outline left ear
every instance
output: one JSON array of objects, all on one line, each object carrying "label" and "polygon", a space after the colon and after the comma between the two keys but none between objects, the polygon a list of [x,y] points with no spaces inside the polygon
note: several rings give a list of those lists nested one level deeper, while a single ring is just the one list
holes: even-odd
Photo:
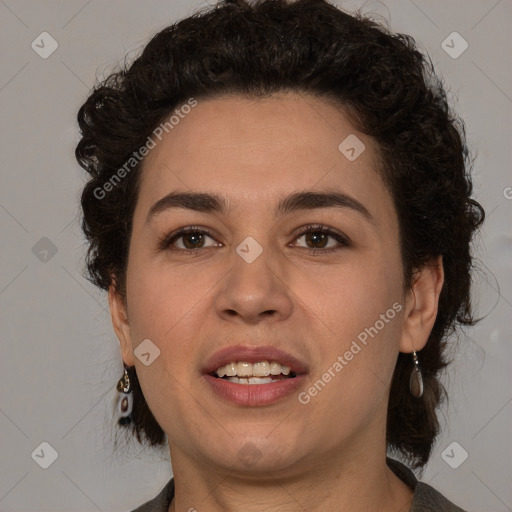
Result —
[{"label": "left ear", "polygon": [[411,289],[407,292],[406,299],[403,328],[400,343],[400,352],[406,353],[410,353],[421,350],[426,345],[437,316],[439,298],[444,281],[444,271],[443,267],[442,256],[436,258],[431,260],[415,272],[414,279]]}]

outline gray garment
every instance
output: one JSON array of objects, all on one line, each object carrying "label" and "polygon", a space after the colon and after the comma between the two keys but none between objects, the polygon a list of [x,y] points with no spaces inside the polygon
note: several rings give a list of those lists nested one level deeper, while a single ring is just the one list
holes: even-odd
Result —
[{"label": "gray garment", "polygon": [[[386,462],[389,468],[414,491],[412,504],[409,512],[466,512],[448,500],[432,487],[427,484],[418,481],[413,472],[407,467],[401,463],[393,459],[387,458]],[[167,512],[172,499],[174,495],[174,479],[171,479],[156,497],[152,500],[140,506],[131,512]]]}]

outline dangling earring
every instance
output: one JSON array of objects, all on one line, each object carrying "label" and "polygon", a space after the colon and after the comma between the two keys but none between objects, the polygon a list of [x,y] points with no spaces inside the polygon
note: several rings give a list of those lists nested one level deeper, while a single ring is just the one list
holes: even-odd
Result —
[{"label": "dangling earring", "polygon": [[415,350],[413,353],[413,358],[414,366],[410,376],[409,385],[410,391],[412,395],[416,398],[420,398],[423,394],[423,380],[421,370],[420,370],[418,358]]},{"label": "dangling earring", "polygon": [[119,394],[117,402],[117,412],[119,417],[118,424],[123,426],[131,423],[132,419],[131,414],[133,407],[133,399],[131,383],[127,370],[125,367],[123,377],[117,382],[117,390]]}]

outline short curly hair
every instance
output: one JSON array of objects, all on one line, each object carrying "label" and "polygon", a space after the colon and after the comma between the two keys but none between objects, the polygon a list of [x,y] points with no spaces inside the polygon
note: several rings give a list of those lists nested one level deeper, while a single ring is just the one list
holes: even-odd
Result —
[{"label": "short curly hair", "polygon": [[[233,93],[254,99],[278,92],[304,93],[336,101],[347,112],[356,129],[374,138],[382,158],[380,173],[391,193],[398,218],[405,287],[411,287],[416,270],[442,254],[445,278],[439,301],[438,315],[425,348],[420,352],[425,392],[419,401],[410,395],[407,384],[413,363],[407,354],[399,353],[391,385],[386,431],[388,449],[398,451],[415,469],[427,463],[439,428],[436,409],[446,395],[438,373],[448,364],[444,354],[447,340],[457,326],[475,324],[470,301],[471,272],[474,265],[470,242],[486,216],[482,207],[471,197],[472,189],[470,170],[472,163],[465,140],[465,123],[450,110],[442,80],[436,75],[430,58],[419,51],[412,36],[393,33],[384,26],[358,12],[349,14],[323,0],[223,0],[159,31],[147,44],[138,58],[99,83],[79,110],[78,121],[82,136],[76,148],[77,161],[90,175],[81,195],[82,229],[88,241],[87,278],[106,291],[111,284],[125,297],[125,276],[132,221],[143,159],[113,185],[112,178],[144,143],[162,121],[191,98],[206,99]],[[133,366],[128,369],[134,388],[133,431],[141,444],[164,445],[166,436],[147,406]]]}]

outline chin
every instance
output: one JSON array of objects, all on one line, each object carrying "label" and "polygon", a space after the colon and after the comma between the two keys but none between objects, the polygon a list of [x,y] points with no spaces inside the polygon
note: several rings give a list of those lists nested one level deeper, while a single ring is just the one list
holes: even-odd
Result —
[{"label": "chin", "polygon": [[[259,437],[253,434],[249,436],[231,437],[226,445],[215,441],[208,443],[207,451],[203,452],[203,456],[209,459],[209,463],[217,468],[221,468],[227,472],[235,471],[241,475],[252,476],[279,472],[286,473],[299,462],[301,457],[298,451],[298,446],[286,445],[284,439],[273,438],[270,442],[267,436],[272,431],[268,429],[266,434]],[[299,446],[303,449],[303,443]]]}]

